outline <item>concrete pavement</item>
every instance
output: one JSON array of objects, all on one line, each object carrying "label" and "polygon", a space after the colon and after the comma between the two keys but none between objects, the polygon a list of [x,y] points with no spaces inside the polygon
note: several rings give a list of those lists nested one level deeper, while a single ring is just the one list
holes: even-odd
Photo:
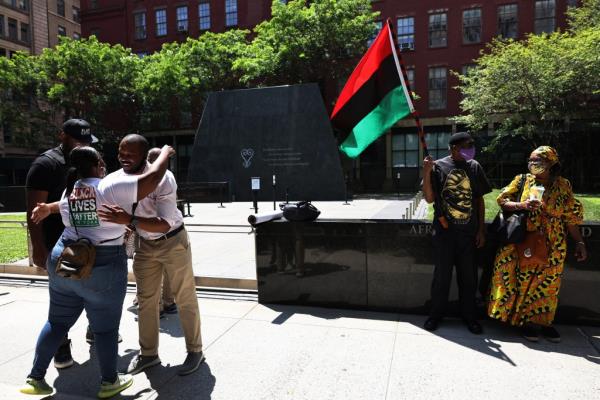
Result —
[{"label": "concrete pavement", "polygon": [[[183,362],[185,347],[177,315],[170,315],[161,321],[160,352],[162,364],[136,376],[134,385],[115,398],[132,399],[274,399],[344,399],[478,399],[501,398],[536,400],[561,399],[600,400],[600,328],[557,326],[563,337],[562,343],[530,343],[520,337],[511,329],[491,321],[484,321],[484,335],[471,335],[459,320],[447,320],[436,333],[431,333],[421,329],[425,317],[388,313],[258,304],[251,294],[201,291],[199,297],[202,319],[202,333],[207,360],[197,372],[186,377],[177,377],[174,366]],[[36,338],[47,314],[48,299],[46,283],[0,279],[0,399],[33,399],[37,397],[20,395],[17,390],[31,367]],[[58,391],[51,399],[95,399],[99,377],[94,352],[84,341],[86,321],[83,316],[72,329],[73,353],[76,365],[59,373],[51,365],[46,378]],[[135,311],[124,309],[120,332],[125,340],[119,345],[120,365],[125,367],[138,350]],[[131,305],[133,288],[130,288],[124,307]]]}]

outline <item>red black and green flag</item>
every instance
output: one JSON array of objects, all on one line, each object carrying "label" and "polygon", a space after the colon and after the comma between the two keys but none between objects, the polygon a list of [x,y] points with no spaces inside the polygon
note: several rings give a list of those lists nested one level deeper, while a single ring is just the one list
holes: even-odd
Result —
[{"label": "red black and green flag", "polygon": [[390,128],[399,120],[415,112],[407,85],[403,76],[394,43],[389,19],[349,78],[340,95],[331,116],[332,126],[349,135],[340,146],[340,150],[350,157],[355,158],[367,147]]}]

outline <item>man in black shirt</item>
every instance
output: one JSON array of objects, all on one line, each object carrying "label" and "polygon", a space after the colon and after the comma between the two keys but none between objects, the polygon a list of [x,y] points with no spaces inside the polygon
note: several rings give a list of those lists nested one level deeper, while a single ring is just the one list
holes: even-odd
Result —
[{"label": "man in black shirt", "polygon": [[433,237],[435,268],[431,291],[431,303],[430,316],[425,323],[424,328],[431,331],[436,329],[446,310],[453,268],[455,265],[459,292],[460,311],[469,330],[475,334],[481,333],[482,329],[475,316],[475,299],[477,276],[475,264],[475,248],[483,247],[485,240],[485,206],[483,196],[492,190],[483,170],[478,162],[474,160],[475,150],[473,138],[467,132],[460,132],[451,136],[449,142],[450,155],[434,162],[430,156],[425,158],[423,168],[423,191],[426,201],[434,204]]},{"label": "man in black shirt", "polygon": [[[66,185],[67,173],[69,166],[68,158],[71,150],[79,145],[88,145],[98,141],[91,133],[89,122],[81,119],[69,119],[64,123],[59,136],[60,145],[43,153],[35,159],[30,168],[26,179],[27,197],[27,224],[31,240],[33,265],[39,268],[46,268],[46,259],[64,230],[60,214],[53,214],[46,218],[42,224],[36,224],[31,221],[31,212],[38,203],[50,203],[60,200]],[[74,364],[70,351],[70,341],[66,335],[55,356],[54,363],[56,368],[66,368]]]}]

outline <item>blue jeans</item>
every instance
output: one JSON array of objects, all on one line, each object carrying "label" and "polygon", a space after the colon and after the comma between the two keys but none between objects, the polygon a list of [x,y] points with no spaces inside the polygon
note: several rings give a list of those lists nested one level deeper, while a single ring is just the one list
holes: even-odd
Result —
[{"label": "blue jeans", "polygon": [[50,362],[65,335],[74,324],[85,308],[91,329],[95,336],[96,351],[103,381],[114,382],[117,376],[118,332],[127,285],[127,262],[124,246],[97,246],[96,251],[96,260],[90,277],[84,280],[75,280],[58,276],[55,271],[57,260],[64,248],[64,239],[61,238],[55,245],[47,262],[49,281],[50,304],[48,318],[38,338],[33,366],[29,377],[40,379],[44,377]]}]

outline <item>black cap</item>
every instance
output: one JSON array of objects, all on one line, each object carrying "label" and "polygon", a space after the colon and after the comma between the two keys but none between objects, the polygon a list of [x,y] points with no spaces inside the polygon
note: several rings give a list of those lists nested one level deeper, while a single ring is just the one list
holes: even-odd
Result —
[{"label": "black cap", "polygon": [[458,132],[450,136],[449,143],[450,145],[454,145],[459,143],[465,140],[473,140],[472,136],[469,133],[465,132]]},{"label": "black cap", "polygon": [[90,124],[86,121],[82,119],[69,119],[63,124],[62,129],[64,133],[70,136],[76,140],[87,143],[95,143],[99,141],[95,136],[91,134],[91,129]]}]

